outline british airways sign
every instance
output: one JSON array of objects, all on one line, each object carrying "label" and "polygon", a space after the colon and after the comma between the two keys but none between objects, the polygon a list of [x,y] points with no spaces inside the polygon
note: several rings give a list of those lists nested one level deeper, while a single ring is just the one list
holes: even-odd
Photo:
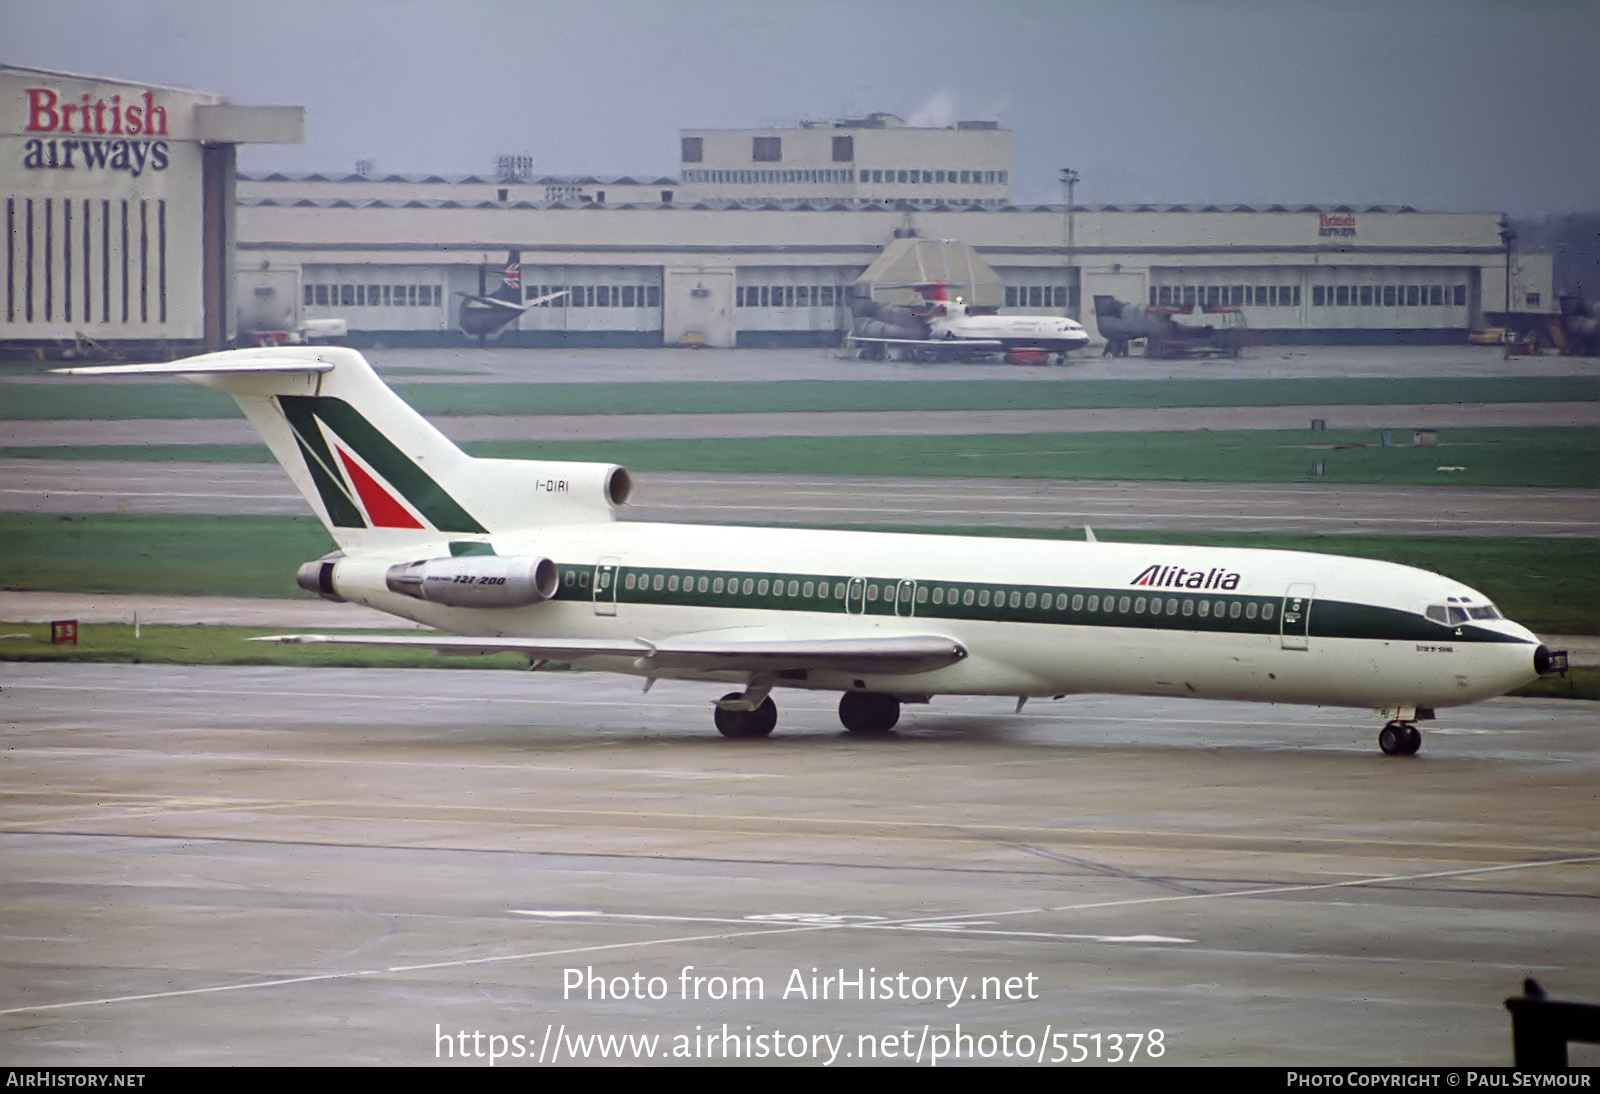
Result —
[{"label": "british airways sign", "polygon": [[169,165],[169,143],[164,138],[168,136],[168,110],[149,89],[125,102],[120,94],[112,94],[108,99],[85,92],[74,102],[47,87],[26,88],[27,122],[23,134],[42,134],[23,141],[23,168],[31,170],[105,170],[126,172],[133,178],[147,171],[164,171]]}]

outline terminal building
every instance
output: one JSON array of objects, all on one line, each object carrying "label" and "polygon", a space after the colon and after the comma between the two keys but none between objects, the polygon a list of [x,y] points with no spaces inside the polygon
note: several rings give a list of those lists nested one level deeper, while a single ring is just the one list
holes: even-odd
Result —
[{"label": "terminal building", "polygon": [[[343,320],[351,345],[464,345],[474,340],[458,326],[462,298],[500,286],[510,252],[520,253],[519,291],[526,300],[562,291],[489,337],[491,344],[530,346],[838,346],[851,330],[850,296],[865,272],[895,239],[952,240],[971,248],[996,275],[970,290],[970,302],[1080,319],[1094,335],[1094,297],[1177,306],[1236,305],[1263,342],[1459,342],[1492,311],[1551,309],[1550,256],[1509,252],[1499,213],[1424,212],[1405,206],[1015,204],[1009,132],[988,120],[918,128],[888,114],[770,129],[681,131],[677,177],[540,177],[527,156],[509,156],[484,176],[384,175],[367,164],[350,175],[239,173],[233,200],[232,141],[295,138],[270,108],[225,107],[217,97],[12,69],[1,72],[13,122],[4,131],[9,252],[5,341],[155,339],[213,345],[238,333],[295,331],[313,320]],[[84,110],[109,127],[114,99],[151,117],[147,94],[161,121],[162,168],[133,169],[65,167],[62,120],[78,123],[65,143],[83,143]],[[44,117],[41,89],[54,96],[57,130],[30,129]],[[232,280],[213,267],[219,244],[232,247]]]}]

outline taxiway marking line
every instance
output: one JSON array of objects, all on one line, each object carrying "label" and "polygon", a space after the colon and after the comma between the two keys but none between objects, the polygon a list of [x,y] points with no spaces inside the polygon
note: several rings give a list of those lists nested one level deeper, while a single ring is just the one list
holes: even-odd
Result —
[{"label": "taxiway marking line", "polygon": [[[1153,935],[1124,935],[1022,931],[984,930],[984,921],[970,923],[953,922],[944,917],[930,917],[919,921],[878,923],[862,917],[851,922],[838,924],[868,929],[881,926],[884,930],[907,931],[944,931],[953,933],[995,935],[1005,937],[1033,937],[1065,940],[1116,943],[1195,944],[1198,940],[1171,936]],[[750,926],[759,924],[760,920],[743,917],[682,916],[640,913],[615,913],[599,911],[552,911],[512,909],[514,915],[570,921],[581,917],[652,922],[719,923]]]},{"label": "taxiway marking line", "polygon": [[43,497],[70,496],[112,496],[120,498],[183,498],[243,500],[302,500],[298,494],[236,493],[157,491],[131,491],[123,489],[72,490],[45,487],[37,489],[19,488],[0,488],[0,493],[17,494],[28,494]]},{"label": "taxiway marking line", "polygon": [[[388,967],[252,981],[239,983],[0,1009],[0,1016],[180,997],[244,991],[307,983],[349,980],[380,975],[478,966],[644,947],[837,930],[861,929],[857,925],[829,923],[628,941]],[[1275,895],[1448,877],[1600,861],[1600,854],[1559,860],[1551,860],[1408,875],[1376,876],[1339,882],[1264,887],[1211,894],[1188,894],[1098,902],[1049,908],[1031,908],[940,917],[939,922],[1006,917],[1044,913],[1181,902],[1204,899]],[[930,920],[925,916],[880,921],[877,926],[906,925]]]},{"label": "taxiway marking line", "polygon": [[[1042,843],[1088,842],[1101,847],[1109,837],[1130,841],[1116,846],[1147,849],[1156,840],[1163,847],[1203,844],[1215,852],[1285,853],[1280,847],[1268,852],[1256,852],[1248,845],[1276,841],[1293,845],[1292,854],[1400,858],[1411,857],[1379,854],[1385,849],[1570,855],[1587,849],[1473,842],[1410,840],[1375,845],[1373,852],[1351,852],[1350,846],[1364,841],[1354,838],[1107,828],[1054,828],[1026,825],[984,824],[835,817],[697,813],[552,807],[470,805],[437,803],[419,807],[338,799],[242,799],[206,797],[185,800],[161,796],[84,791],[47,792],[60,797],[119,797],[133,799],[126,807],[108,806],[115,813],[13,822],[22,826],[253,811],[308,810],[289,819],[371,821],[387,809],[419,808],[436,816],[390,816],[384,819],[399,823],[446,823],[439,815],[488,814],[483,823],[529,827],[571,827],[571,821],[534,819],[576,817],[604,821],[691,822],[678,828],[669,823],[616,824],[630,830],[692,832],[711,822],[730,822],[743,828],[720,824],[715,831],[732,836],[751,835],[773,827],[789,832],[813,826],[859,836],[859,828],[911,833],[899,836],[872,830],[871,839],[964,844],[981,840],[1029,838]],[[41,791],[0,789],[0,797],[39,797]],[[310,812],[329,808],[351,808],[356,815]],[[827,837],[827,831],[810,833]]]}]

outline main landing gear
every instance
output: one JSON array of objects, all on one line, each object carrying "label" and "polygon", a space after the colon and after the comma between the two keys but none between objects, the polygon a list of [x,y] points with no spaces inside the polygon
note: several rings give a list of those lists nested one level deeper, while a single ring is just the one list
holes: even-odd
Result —
[{"label": "main landing gear", "polygon": [[1402,721],[1390,721],[1381,731],[1378,738],[1380,749],[1387,755],[1414,755],[1421,747],[1421,734],[1414,723]]},{"label": "main landing gear", "polygon": [[751,707],[752,698],[747,693],[733,692],[722,697],[714,711],[714,722],[718,730],[723,736],[731,738],[761,738],[769,736],[777,723],[777,708],[770,696],[763,696]]},{"label": "main landing gear", "polygon": [[[763,680],[742,692],[730,692],[716,702],[713,717],[715,726],[723,736],[735,739],[765,738],[771,734],[777,722],[777,707],[769,695],[770,685]],[[839,717],[846,731],[853,735],[870,736],[887,733],[898,723],[901,710],[901,700],[893,694],[853,691],[842,695],[839,706]]]},{"label": "main landing gear", "polygon": [[860,735],[874,735],[886,733],[896,725],[900,716],[900,700],[892,694],[853,691],[842,694],[839,706],[839,717],[848,733]]}]

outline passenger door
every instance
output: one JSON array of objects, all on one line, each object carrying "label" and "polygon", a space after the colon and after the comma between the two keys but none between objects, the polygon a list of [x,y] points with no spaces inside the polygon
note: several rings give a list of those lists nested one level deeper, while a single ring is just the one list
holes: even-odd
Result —
[{"label": "passenger door", "polygon": [[1280,619],[1281,648],[1291,650],[1308,650],[1309,622],[1314,593],[1314,585],[1307,583],[1294,583],[1289,585],[1287,592],[1282,601]]}]

